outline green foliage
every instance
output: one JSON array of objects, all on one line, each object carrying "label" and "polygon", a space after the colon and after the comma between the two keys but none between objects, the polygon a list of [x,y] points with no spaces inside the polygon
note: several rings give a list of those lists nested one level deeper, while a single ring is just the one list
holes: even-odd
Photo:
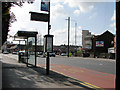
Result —
[{"label": "green foliage", "polygon": [[[7,40],[7,36],[9,31],[10,24],[14,22],[15,21],[16,21],[14,13],[13,12],[11,16],[10,14],[10,10],[11,6],[17,5],[21,7],[22,5],[23,7],[23,2],[24,4],[23,0],[19,1],[21,2],[2,2],[2,44],[5,44],[3,43]],[[33,0],[28,0],[28,3],[31,4],[35,1]]]},{"label": "green foliage", "polygon": [[82,54],[82,51],[80,50],[77,51],[78,54]]},{"label": "green foliage", "polygon": [[70,52],[69,55],[70,56],[73,54]]}]

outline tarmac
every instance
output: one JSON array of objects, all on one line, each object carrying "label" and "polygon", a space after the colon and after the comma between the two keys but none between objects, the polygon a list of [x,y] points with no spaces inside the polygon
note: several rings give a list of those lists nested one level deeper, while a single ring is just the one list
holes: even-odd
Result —
[{"label": "tarmac", "polygon": [[77,90],[88,90],[92,89],[82,84],[77,80],[70,77],[68,77],[62,74],[52,71],[51,70],[49,75],[46,75],[46,69],[41,67],[27,67],[26,64],[22,63],[19,63],[18,60],[14,59],[10,57],[7,57],[1,54],[0,55],[2,58],[1,57],[2,67],[2,90],[27,90],[25,89],[33,90],[37,90],[52,89],[52,90],[56,89],[60,90],[58,89],[74,90],[72,89]]}]

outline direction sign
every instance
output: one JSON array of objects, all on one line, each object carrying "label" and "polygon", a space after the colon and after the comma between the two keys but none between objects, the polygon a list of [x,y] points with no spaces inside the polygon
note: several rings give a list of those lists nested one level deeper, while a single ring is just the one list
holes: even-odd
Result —
[{"label": "direction sign", "polygon": [[31,12],[30,11],[31,15],[31,20],[39,21],[48,22],[48,18],[49,18],[48,14],[43,13]]}]

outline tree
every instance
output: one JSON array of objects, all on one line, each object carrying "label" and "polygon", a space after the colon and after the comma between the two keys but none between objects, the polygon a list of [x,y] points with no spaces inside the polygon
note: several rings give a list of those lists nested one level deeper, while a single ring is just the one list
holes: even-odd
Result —
[{"label": "tree", "polygon": [[[17,21],[13,12],[10,12],[10,8],[15,5],[17,5],[21,7],[23,6],[23,3],[25,3],[24,0],[22,0],[18,2],[17,1],[15,2],[2,2],[2,46],[6,40],[7,42],[7,37],[9,30],[10,25],[11,27],[11,23],[15,23],[13,22]],[[34,0],[28,0],[26,1],[30,4],[34,3]]]}]

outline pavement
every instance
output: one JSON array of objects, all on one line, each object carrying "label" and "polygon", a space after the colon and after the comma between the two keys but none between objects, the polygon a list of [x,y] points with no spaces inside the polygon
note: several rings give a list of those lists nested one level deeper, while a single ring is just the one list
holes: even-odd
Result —
[{"label": "pavement", "polygon": [[45,64],[38,64],[36,68],[34,67],[26,67],[26,65],[22,63],[18,63],[17,59],[15,59],[11,56],[8,57],[8,55],[1,55],[3,56],[2,60],[3,66],[2,64],[3,74],[3,88],[77,88],[81,90],[82,89],[90,89],[107,90],[115,90],[115,75],[106,73],[98,72],[99,71],[85,69],[78,67],[74,67],[69,65],[57,64],[51,64],[50,67],[50,75],[46,75]]},{"label": "pavement", "polygon": [[[9,56],[0,54],[2,57],[2,89],[4,90],[8,89],[15,90],[13,89],[18,90],[21,88],[23,90],[23,89],[27,90],[25,89],[30,89],[34,90],[35,88],[35,90],[41,88],[74,88],[82,90],[81,89],[87,90],[90,89],[89,87],[85,86],[82,84],[81,84],[80,85],[80,81],[77,80],[70,77],[68,77],[59,73],[52,71],[50,71],[50,75],[46,75],[46,71],[45,68],[39,67],[26,67],[26,64],[20,63],[19,64],[17,60],[10,57]],[[85,82],[81,82],[82,83],[83,83]]]}]

